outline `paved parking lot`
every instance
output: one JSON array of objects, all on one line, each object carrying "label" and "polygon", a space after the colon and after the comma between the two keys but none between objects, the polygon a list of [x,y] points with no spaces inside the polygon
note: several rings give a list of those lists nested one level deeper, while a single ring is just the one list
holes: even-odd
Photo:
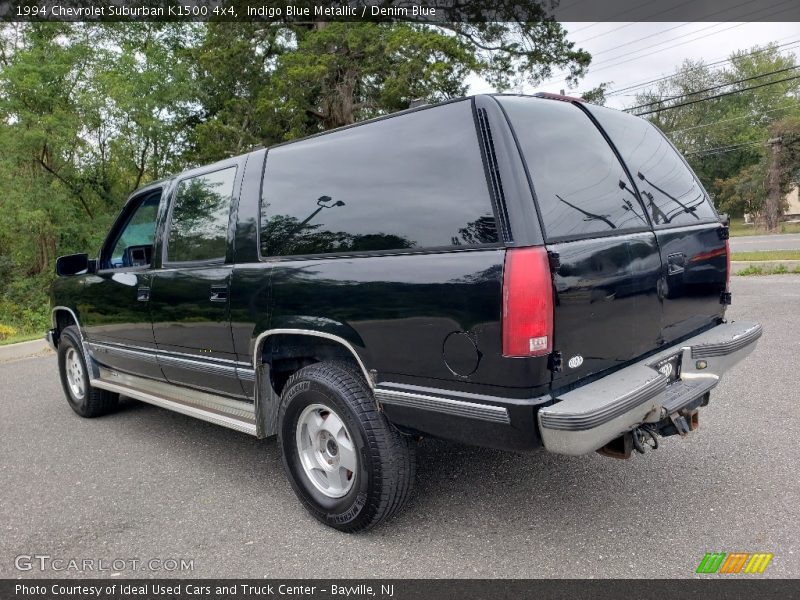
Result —
[{"label": "paved parking lot", "polygon": [[[348,536],[326,528],[306,515],[283,477],[276,445],[130,400],[116,415],[84,421],[70,411],[58,385],[54,357],[25,359],[0,366],[0,577],[56,575],[34,571],[22,574],[13,568],[15,555],[44,554],[64,558],[194,559],[194,571],[183,576],[209,577],[690,577],[706,551],[772,552],[775,556],[765,576],[800,577],[800,490],[798,433],[800,429],[800,276],[734,278],[731,318],[761,319],[766,331],[755,353],[719,386],[701,417],[701,430],[684,439],[669,438],[658,451],[623,462],[594,455],[572,458],[544,454],[517,455],[426,440],[420,445],[417,489],[409,508],[388,524],[364,535]],[[171,574],[124,571],[123,577]]]}]

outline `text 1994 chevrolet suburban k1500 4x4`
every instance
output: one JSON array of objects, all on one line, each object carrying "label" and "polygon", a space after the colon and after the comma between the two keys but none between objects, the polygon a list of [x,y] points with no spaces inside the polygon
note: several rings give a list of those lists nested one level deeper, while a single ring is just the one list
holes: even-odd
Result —
[{"label": "text 1994 chevrolet suburban k1500 4x4", "polygon": [[52,294],[54,327],[47,335],[58,352],[60,375],[69,404],[79,414],[90,418],[110,411],[120,394],[261,437],[277,435],[287,476],[305,507],[321,521],[344,531],[364,530],[395,513],[408,498],[414,477],[414,439],[424,435],[505,449],[579,454],[595,451],[625,457],[664,436],[689,433],[723,373],[752,350],[762,330],[758,323],[727,322],[729,260],[728,231],[693,172],[665,137],[651,123],[623,113],[569,99],[499,95],[473,97],[412,110],[229,159],[150,184],[130,196],[95,260],[84,254],[59,258]]}]

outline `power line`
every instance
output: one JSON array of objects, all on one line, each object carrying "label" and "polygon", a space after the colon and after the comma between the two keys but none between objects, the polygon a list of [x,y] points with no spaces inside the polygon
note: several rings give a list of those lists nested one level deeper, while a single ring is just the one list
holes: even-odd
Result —
[{"label": "power line", "polygon": [[[651,80],[629,85],[629,86],[608,92],[607,96],[619,95],[623,92],[639,88],[662,81],[676,78],[685,73],[688,73],[705,68],[730,62],[734,59],[726,58],[717,61],[682,70],[678,73],[661,77]],[[772,47],[765,48],[739,55],[735,58],[741,58],[754,55],[789,46],[800,44],[800,39],[798,39]],[[781,39],[786,39],[795,35],[793,34]]]},{"label": "power line", "polygon": [[748,115],[715,121],[713,122],[701,124],[686,128],[664,132],[665,135],[670,135],[707,127],[724,123],[736,121],[745,119],[762,117],[767,114],[792,107],[797,106],[797,102],[790,102],[785,105],[772,109],[764,111],[757,115]]},{"label": "power line", "polygon": [[[624,55],[613,57],[595,64],[604,65],[599,68],[593,68],[590,64],[590,71],[595,72],[610,68],[644,58],[653,54],[666,51],[679,46],[696,41],[703,38],[713,36],[750,23],[763,20],[767,18],[787,11],[794,10],[794,6],[795,0],[785,0],[772,7],[790,3],[790,7],[763,15],[760,18],[750,22],[741,22],[720,30],[676,44],[642,55],[618,62],[612,62],[624,56]],[[631,52],[636,53],[665,44],[671,41],[708,30],[708,29],[719,26],[720,22],[712,25],[642,48],[636,49]],[[562,71],[561,73],[543,82],[543,85],[560,80],[563,76],[568,75],[569,71]],[[764,8],[760,8],[740,16],[742,18],[758,13],[763,12]],[[624,46],[624,44],[610,49],[611,50]]]},{"label": "power line", "polygon": [[630,111],[677,99],[688,97],[734,85],[780,73],[798,69],[797,65],[788,67],[738,80],[726,83],[719,84],[714,86],[688,93],[665,98],[632,107],[626,108],[625,111]]},{"label": "power line", "polygon": [[[694,3],[697,0],[688,0],[678,5],[667,8],[651,14],[635,21],[626,23],[622,25],[575,43],[582,44],[586,42],[609,34],[614,32],[642,22],[647,21],[666,12],[669,12],[686,4]],[[609,16],[605,22],[613,22],[615,17],[630,14],[630,9],[629,7],[624,10]],[[579,28],[571,32],[574,34],[599,24],[600,23],[594,23],[588,26]],[[656,0],[650,0],[647,4],[651,4]]]},{"label": "power line", "polygon": [[669,106],[638,113],[635,113],[636,116],[643,116],[694,104],[740,93],[764,87],[798,79],[800,79],[800,75],[796,75],[796,76],[748,87],[733,91],[721,93],[716,95],[689,101]]},{"label": "power line", "polygon": [[[600,71],[617,66],[642,59],[652,55],[667,51],[668,50],[709,37],[720,34],[735,28],[755,22],[756,21],[739,23],[712,33],[694,38],[657,50],[638,56],[630,58],[626,60],[611,63],[592,70],[594,72]],[[773,16],[780,13],[794,10],[794,6],[790,6],[780,11],[763,16],[762,19]],[[622,57],[616,57],[608,60],[615,60]],[[698,30],[692,33],[696,33],[704,30]],[[638,52],[646,48],[633,51]],[[604,63],[609,61],[601,61]]]},{"label": "power line", "polygon": [[714,148],[693,151],[684,153],[684,156],[699,155],[708,155],[724,153],[751,146],[764,144],[763,140],[762,141],[749,142],[737,144],[721,146]]},{"label": "power line", "polygon": [[[641,41],[652,39],[653,37],[662,35],[668,32],[692,24],[690,23],[682,23],[660,31],[656,33],[645,36],[593,54],[595,56],[613,51],[613,50],[634,44]],[[752,3],[751,0],[746,0],[731,7],[728,7],[705,16],[704,19],[710,17],[715,16],[721,13],[727,12],[732,9]],[[654,45],[659,45],[677,39],[691,35],[700,31],[718,26],[719,22],[705,28],[686,33],[676,37],[666,40]],[[638,49],[637,51],[647,49],[647,47]],[[666,10],[674,10],[673,6]],[[589,40],[575,43],[581,44]],[[786,0],[780,4],[785,4],[788,0]],[[747,13],[745,16],[753,13]]]},{"label": "power line", "polygon": [[[625,9],[609,16],[605,22],[613,22],[615,17],[630,13],[630,8],[626,7]],[[591,24],[574,30],[570,33],[577,33],[596,26],[601,22],[595,22]],[[643,19],[639,19],[638,21],[644,21],[661,14],[667,11],[663,10],[648,16]],[[599,35],[604,35],[613,31],[635,24],[637,22],[631,22],[608,32]],[[696,0],[687,0],[687,1],[678,6],[692,2]],[[651,4],[657,0],[650,0],[644,4]],[[678,7],[673,7],[667,10],[671,10]]]}]

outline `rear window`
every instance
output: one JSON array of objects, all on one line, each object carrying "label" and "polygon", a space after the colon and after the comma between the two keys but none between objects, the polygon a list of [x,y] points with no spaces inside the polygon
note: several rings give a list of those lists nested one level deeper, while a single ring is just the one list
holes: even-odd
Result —
[{"label": "rear window", "polygon": [[364,252],[489,244],[498,243],[498,234],[474,125],[470,101],[464,101],[415,112],[282,146],[268,150],[262,192],[260,222],[260,256],[302,255],[341,252]]},{"label": "rear window", "polygon": [[173,204],[167,250],[169,262],[224,260],[227,246],[227,234],[230,208],[236,171],[236,167],[231,167],[217,171],[185,179],[178,186]]},{"label": "rear window", "polygon": [[497,97],[507,114],[516,134],[531,175],[534,191],[548,241],[610,234],[649,227],[633,188],[621,164],[603,136],[584,112],[570,103],[526,97]]},{"label": "rear window", "polygon": [[602,107],[590,106],[590,110],[614,143],[635,180],[654,225],[685,225],[717,220],[717,216],[708,199],[706,193],[677,151],[661,132],[648,121],[622,112]]}]

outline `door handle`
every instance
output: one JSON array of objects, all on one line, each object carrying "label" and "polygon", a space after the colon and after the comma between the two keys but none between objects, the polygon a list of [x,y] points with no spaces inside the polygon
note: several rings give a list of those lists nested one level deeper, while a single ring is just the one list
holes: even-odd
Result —
[{"label": "door handle", "polygon": [[227,302],[228,293],[227,286],[211,286],[211,290],[210,299],[211,302]]},{"label": "door handle", "polygon": [[137,300],[139,301],[146,302],[150,300],[150,287],[139,287],[137,291]]}]

